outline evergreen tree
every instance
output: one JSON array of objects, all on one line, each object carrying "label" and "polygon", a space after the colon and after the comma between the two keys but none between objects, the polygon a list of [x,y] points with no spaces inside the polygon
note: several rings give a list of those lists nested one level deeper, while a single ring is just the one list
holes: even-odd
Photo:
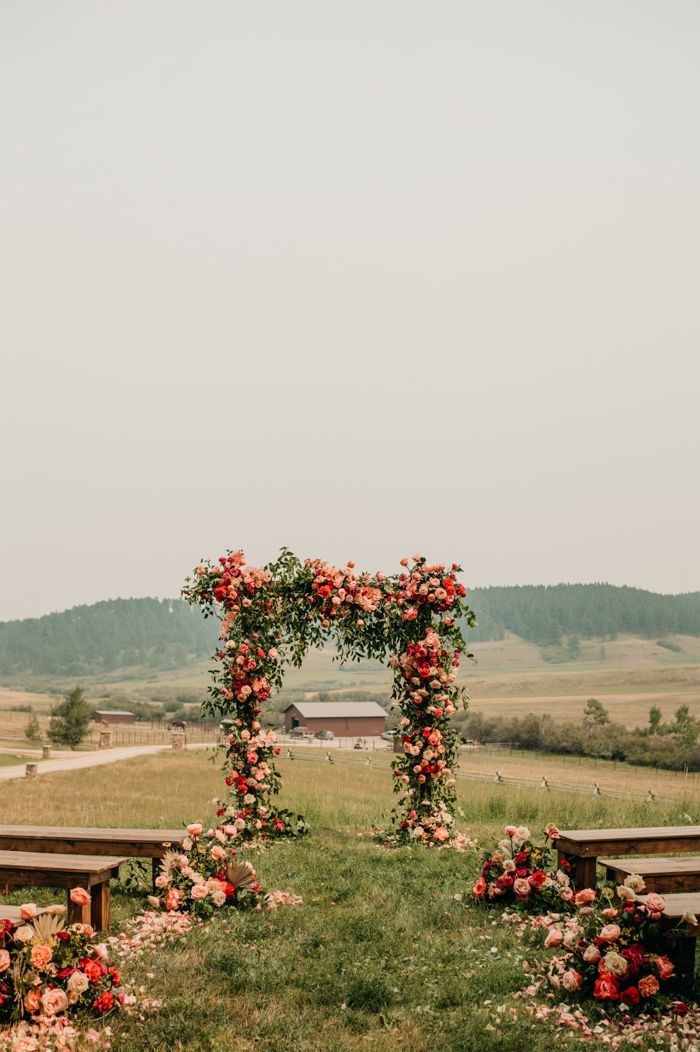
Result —
[{"label": "evergreen tree", "polygon": [[85,699],[83,689],[77,686],[73,690],[64,696],[64,700],[52,709],[48,732],[51,742],[57,745],[67,745],[74,749],[81,743],[87,732],[88,726],[92,719],[92,708]]}]

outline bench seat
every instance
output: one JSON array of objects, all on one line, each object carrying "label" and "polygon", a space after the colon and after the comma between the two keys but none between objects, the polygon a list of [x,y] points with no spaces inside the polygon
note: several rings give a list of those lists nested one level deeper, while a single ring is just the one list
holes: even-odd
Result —
[{"label": "bench seat", "polygon": [[[111,856],[54,854],[47,852],[0,851],[0,887],[59,887],[68,889],[68,923],[82,922],[91,924],[96,930],[108,929],[109,925],[110,893],[110,879],[118,877],[120,865],[128,860],[123,857]],[[89,889],[93,900],[83,908],[70,901],[70,889],[79,886]]]},{"label": "bench seat", "polygon": [[595,887],[597,861],[601,856],[671,854],[700,850],[700,825],[683,826],[615,828],[591,830],[562,830],[556,844],[560,862],[569,861],[573,864],[576,887]]},{"label": "bench seat", "polygon": [[700,856],[682,856],[669,858],[600,859],[600,865],[604,867],[609,878],[617,884],[621,884],[629,875],[638,874],[644,879],[646,891],[667,894],[700,891]]}]

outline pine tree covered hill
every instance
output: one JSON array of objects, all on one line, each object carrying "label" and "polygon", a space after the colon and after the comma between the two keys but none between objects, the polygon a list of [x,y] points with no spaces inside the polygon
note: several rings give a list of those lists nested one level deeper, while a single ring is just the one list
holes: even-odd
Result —
[{"label": "pine tree covered hill", "polygon": [[676,634],[700,636],[700,592],[671,595],[658,594],[635,588],[600,584],[560,584],[552,586],[526,586],[477,588],[470,592],[470,601],[477,615],[478,629],[468,634],[473,642],[502,639],[507,631],[539,646],[557,646],[565,637],[614,639],[617,634],[631,634],[650,638]]},{"label": "pine tree covered hill", "polygon": [[[216,644],[216,626],[180,600],[140,598],[109,600],[34,619],[0,623],[0,682],[13,673],[77,676],[143,666],[154,669],[174,669],[210,655]],[[552,586],[489,587],[471,590],[470,599],[480,625],[467,633],[472,642],[502,639],[508,632],[543,647],[554,647],[571,638],[613,638],[620,633],[656,638],[677,634],[700,636],[700,592],[677,595],[662,595],[633,588],[599,584],[563,584]]]},{"label": "pine tree covered hill", "polygon": [[217,627],[182,601],[138,598],[108,600],[37,618],[0,623],[0,683],[7,674],[23,673],[77,676],[135,666],[144,666],[155,669],[180,667],[192,660],[208,656],[214,648]]}]

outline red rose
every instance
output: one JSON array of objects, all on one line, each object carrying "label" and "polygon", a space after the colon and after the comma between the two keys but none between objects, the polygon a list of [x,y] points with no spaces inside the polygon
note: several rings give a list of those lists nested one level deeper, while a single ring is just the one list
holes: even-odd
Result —
[{"label": "red rose", "polygon": [[95,999],[93,1006],[96,1011],[103,1014],[111,1011],[114,1006],[114,996],[109,992],[105,992]]},{"label": "red rose", "polygon": [[79,959],[79,965],[81,969],[86,975],[91,983],[98,983],[107,973],[107,968],[99,961],[88,958]]},{"label": "red rose", "polygon": [[69,932],[63,930],[56,932],[55,937],[59,940],[65,942],[70,941],[71,936]]},{"label": "red rose", "polygon": [[685,1016],[689,1010],[689,1006],[683,1002],[679,1001],[672,1004],[672,1011],[676,1014],[680,1016]]},{"label": "red rose", "polygon": [[121,977],[119,971],[113,967],[109,967],[108,971],[114,986],[118,986],[121,985]]},{"label": "red rose", "polygon": [[630,986],[621,992],[620,997],[621,1002],[628,1006],[632,1006],[637,1005],[640,1001],[640,995],[638,989],[634,986]]},{"label": "red rose", "polygon": [[514,862],[518,865],[525,863],[528,859],[528,854],[525,850],[514,856]]},{"label": "red rose", "polygon": [[620,996],[616,977],[610,973],[604,972],[596,981],[594,987],[594,997],[599,1000],[618,1001]]},{"label": "red rose", "polygon": [[542,886],[546,881],[546,877],[545,873],[537,869],[530,877],[530,883],[533,887],[538,888]]}]

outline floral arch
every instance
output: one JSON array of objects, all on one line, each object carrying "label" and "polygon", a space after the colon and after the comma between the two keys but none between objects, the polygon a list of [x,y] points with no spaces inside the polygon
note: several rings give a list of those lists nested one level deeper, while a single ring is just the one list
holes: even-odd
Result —
[{"label": "floral arch", "polygon": [[421,556],[401,560],[402,571],[393,575],[358,573],[352,561],[340,569],[318,559],[302,561],[285,548],[277,560],[261,568],[247,566],[242,551],[229,551],[215,563],[201,562],[183,588],[183,598],[220,620],[220,644],[205,709],[214,716],[231,721],[226,750],[226,798],[219,802],[218,816],[237,830],[242,842],[296,835],[304,829],[303,821],[273,807],[281,783],[274,759],[280,752],[275,734],[261,725],[262,705],[282,685],[286,665],[300,666],[308,648],[334,640],[340,662],[368,657],[389,661],[394,673],[393,698],[402,712],[400,731],[405,752],[393,761],[394,789],[399,798],[388,840],[439,845],[454,841],[456,733],[449,725],[450,716],[466,702],[464,690],[456,685],[457,667],[466,647],[461,627],[477,623],[465,600],[466,588],[456,579],[461,567],[430,564]]}]

